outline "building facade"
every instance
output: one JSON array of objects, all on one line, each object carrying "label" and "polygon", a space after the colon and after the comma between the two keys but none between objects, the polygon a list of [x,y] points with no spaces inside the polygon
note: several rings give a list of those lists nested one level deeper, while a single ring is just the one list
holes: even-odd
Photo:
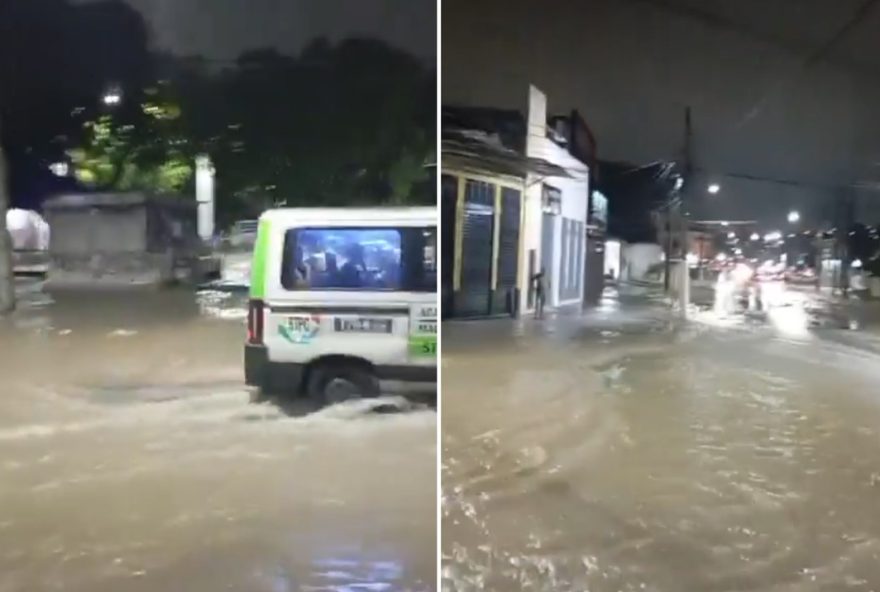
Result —
[{"label": "building facade", "polygon": [[501,315],[516,316],[520,305],[519,268],[522,234],[522,199],[524,187],[522,178],[489,170],[483,171],[444,169],[441,185],[443,230],[444,235],[442,248],[444,276],[442,286],[443,310],[453,316],[464,317],[477,317]]},{"label": "building facade", "polygon": [[551,308],[564,307],[581,307],[584,296],[584,278],[588,212],[589,172],[588,166],[573,156],[565,145],[565,136],[547,125],[547,98],[538,88],[531,86],[529,90],[529,107],[526,157],[554,165],[560,174],[530,173],[526,181],[524,254],[520,274],[523,282],[519,288],[527,295],[524,312],[534,311],[534,291],[530,279],[539,271],[543,271],[547,290],[546,305]]},{"label": "building facade", "polygon": [[578,306],[583,303],[587,241],[589,167],[569,153],[563,134],[548,126],[546,99],[539,90],[531,86],[528,116],[498,110],[444,108],[442,151],[441,201],[443,270],[441,281],[442,310],[447,317],[517,316],[535,312],[535,275],[544,272],[547,308]]}]

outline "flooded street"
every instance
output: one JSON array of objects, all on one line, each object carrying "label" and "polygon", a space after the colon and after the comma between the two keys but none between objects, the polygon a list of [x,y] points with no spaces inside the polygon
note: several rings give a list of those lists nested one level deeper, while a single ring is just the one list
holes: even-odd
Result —
[{"label": "flooded street", "polygon": [[880,358],[845,346],[818,333],[784,334],[777,324],[731,328],[674,324],[654,306],[621,310],[612,302],[589,316],[517,324],[507,321],[446,324],[443,335],[443,585],[447,590],[660,591],[727,591],[880,590],[880,514],[876,511],[880,485]]},{"label": "flooded street", "polygon": [[[370,405],[340,406],[318,411],[251,401],[252,393],[243,386],[242,351],[245,312],[233,295],[219,293],[203,295],[199,301],[186,292],[57,295],[53,302],[37,290],[25,295],[25,308],[0,328],[0,586],[0,592],[37,591],[266,591],[431,590],[435,589],[436,412],[425,406],[411,405],[400,413],[373,413]],[[400,406],[397,398],[384,407]]]}]

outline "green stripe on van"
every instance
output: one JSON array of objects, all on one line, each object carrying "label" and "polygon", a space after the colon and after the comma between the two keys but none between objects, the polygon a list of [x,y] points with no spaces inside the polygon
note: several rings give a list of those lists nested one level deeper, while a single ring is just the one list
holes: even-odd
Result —
[{"label": "green stripe on van", "polygon": [[257,238],[255,245],[251,267],[250,286],[250,297],[253,299],[264,299],[266,287],[266,260],[268,256],[270,239],[271,235],[270,228],[270,223],[268,219],[263,219],[259,222]]},{"label": "green stripe on van", "polygon": [[409,337],[409,351],[411,356],[418,357],[431,357],[436,356],[437,335],[416,334]]}]

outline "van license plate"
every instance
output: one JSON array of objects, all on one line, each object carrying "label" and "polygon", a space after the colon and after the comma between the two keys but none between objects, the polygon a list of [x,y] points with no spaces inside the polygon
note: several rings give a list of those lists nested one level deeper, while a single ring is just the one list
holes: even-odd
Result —
[{"label": "van license plate", "polygon": [[335,332],[371,333],[386,334],[392,333],[392,319],[361,318],[349,319],[337,318],[334,321]]}]

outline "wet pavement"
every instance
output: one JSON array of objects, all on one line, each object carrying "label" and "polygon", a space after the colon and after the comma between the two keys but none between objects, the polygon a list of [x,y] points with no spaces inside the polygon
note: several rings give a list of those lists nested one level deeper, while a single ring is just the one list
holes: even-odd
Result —
[{"label": "wet pavement", "polygon": [[245,315],[239,295],[219,292],[194,296],[186,291],[46,295],[38,289],[22,289],[23,310],[0,328],[0,592],[37,591],[263,591],[434,590],[436,570],[436,411],[395,397],[382,400],[382,409],[403,410],[397,413],[374,413],[374,403],[332,407],[318,412],[304,407],[252,402],[252,393],[242,385],[241,349]]},{"label": "wet pavement", "polygon": [[727,591],[880,590],[880,397],[880,359],[868,349],[848,347],[829,337],[832,333],[801,327],[789,311],[763,322],[730,326],[676,322],[654,298],[610,297],[587,316],[522,322],[445,323],[443,327],[442,581],[446,590],[661,591]]}]

